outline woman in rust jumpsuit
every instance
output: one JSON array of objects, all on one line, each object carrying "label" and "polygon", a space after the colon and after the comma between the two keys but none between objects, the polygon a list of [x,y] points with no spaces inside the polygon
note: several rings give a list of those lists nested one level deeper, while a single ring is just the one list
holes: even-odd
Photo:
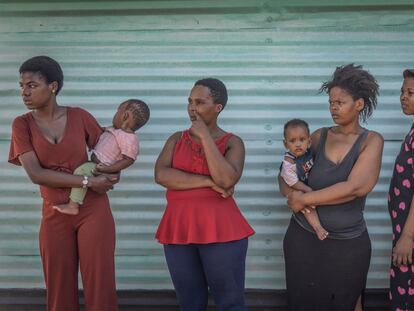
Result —
[{"label": "woman in rust jumpsuit", "polygon": [[[39,235],[40,249],[47,292],[47,311],[79,311],[78,286],[78,267],[80,266],[84,290],[86,311],[114,311],[118,309],[116,299],[114,266],[115,228],[106,192],[118,181],[118,176],[103,175],[91,177],[72,175],[73,169],[88,160],[87,148],[94,148],[102,131],[96,119],[83,109],[58,105],[55,98],[63,86],[63,73],[58,63],[47,56],[38,56],[25,61],[20,68],[20,83],[23,102],[30,111],[16,118],[13,122],[9,162],[23,167],[33,183],[40,185],[40,192],[43,200],[42,217]],[[63,214],[53,209],[53,205],[66,202],[71,187],[89,187],[89,191],[79,214],[75,216]]]}]

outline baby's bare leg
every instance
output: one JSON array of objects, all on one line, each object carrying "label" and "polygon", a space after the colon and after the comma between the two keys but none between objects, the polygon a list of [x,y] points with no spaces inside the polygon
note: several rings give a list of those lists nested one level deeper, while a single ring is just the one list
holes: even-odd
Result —
[{"label": "baby's bare leg", "polygon": [[319,219],[317,212],[312,208],[310,208],[310,213],[305,213],[304,215],[309,224],[310,224],[315,231],[317,235],[320,240],[324,240],[328,235],[328,233],[322,226]]},{"label": "baby's bare leg", "polygon": [[[79,206],[82,204],[87,192],[87,188],[81,187],[76,188],[72,188],[69,197],[70,199],[68,203],[53,206],[54,209],[62,213],[70,215],[77,215],[79,212]],[[74,175],[85,176],[91,176],[92,172],[96,165],[95,163],[91,162],[86,162],[81,165],[74,170]]]},{"label": "baby's bare leg", "polygon": [[355,307],[354,311],[363,311],[361,297],[361,295],[360,295],[357,301],[357,303]]}]

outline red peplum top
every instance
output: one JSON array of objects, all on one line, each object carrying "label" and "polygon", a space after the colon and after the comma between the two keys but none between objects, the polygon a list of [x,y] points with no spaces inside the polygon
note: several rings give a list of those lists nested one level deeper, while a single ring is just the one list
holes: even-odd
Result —
[{"label": "red peplum top", "polygon": [[[162,244],[188,244],[192,243],[203,244],[239,240],[254,234],[254,231],[243,216],[237,206],[232,196],[227,198],[222,198],[220,194],[210,188],[195,188],[197,189],[179,190],[167,190],[166,194],[167,206],[158,228],[156,235],[156,239]],[[182,134],[181,138],[176,144],[173,155],[172,163],[172,167],[184,171],[195,174],[210,175],[206,159],[203,153],[202,146],[190,138],[189,130],[185,130]],[[228,133],[215,141],[220,152],[224,155],[227,143],[234,134]]]}]

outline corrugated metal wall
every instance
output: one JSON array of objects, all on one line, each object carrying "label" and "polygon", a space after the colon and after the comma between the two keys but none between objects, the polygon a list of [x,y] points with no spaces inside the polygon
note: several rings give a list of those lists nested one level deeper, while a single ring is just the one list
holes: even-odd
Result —
[{"label": "corrugated metal wall", "polygon": [[40,215],[40,202],[37,187],[31,184],[22,169],[7,164],[11,120],[25,111],[19,95],[17,70],[22,61],[34,55],[45,54],[57,59],[64,68],[65,86],[59,98],[60,104],[81,106],[91,111],[103,125],[108,124],[119,102],[130,97],[142,98],[151,105],[151,122],[141,132],[142,152],[137,163],[122,176],[122,181],[110,195],[117,226],[117,282],[120,289],[149,289],[172,288],[160,245],[152,238],[164,208],[164,190],[153,182],[153,167],[156,157],[168,135],[189,125],[186,109],[186,99],[194,80],[211,75],[220,78],[228,85],[230,101],[221,117],[221,124],[227,130],[239,134],[245,141],[247,152],[245,171],[237,190],[237,199],[243,212],[258,233],[250,241],[247,269],[247,288],[284,288],[282,240],[290,214],[277,190],[275,176],[283,151],[281,137],[283,122],[294,117],[302,117],[310,122],[312,129],[331,124],[326,96],[316,93],[322,81],[328,78],[335,66],[352,62],[362,64],[378,78],[382,89],[379,106],[368,126],[382,133],[386,139],[383,166],[379,183],[367,201],[366,216],[373,243],[373,254],[368,287],[387,287],[391,231],[386,206],[386,194],[393,162],[401,140],[412,121],[400,113],[399,96],[402,68],[414,67],[414,5],[412,1],[340,1],[254,1],[250,0],[210,1],[0,1],[0,169],[0,288],[43,287],[37,237]]}]

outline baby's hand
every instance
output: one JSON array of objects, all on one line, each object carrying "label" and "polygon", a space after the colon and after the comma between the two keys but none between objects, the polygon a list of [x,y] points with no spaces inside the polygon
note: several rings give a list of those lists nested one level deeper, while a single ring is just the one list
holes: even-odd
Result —
[{"label": "baby's hand", "polygon": [[97,164],[95,169],[98,173],[99,172],[105,173],[108,166],[102,163],[98,163],[100,164]]}]

